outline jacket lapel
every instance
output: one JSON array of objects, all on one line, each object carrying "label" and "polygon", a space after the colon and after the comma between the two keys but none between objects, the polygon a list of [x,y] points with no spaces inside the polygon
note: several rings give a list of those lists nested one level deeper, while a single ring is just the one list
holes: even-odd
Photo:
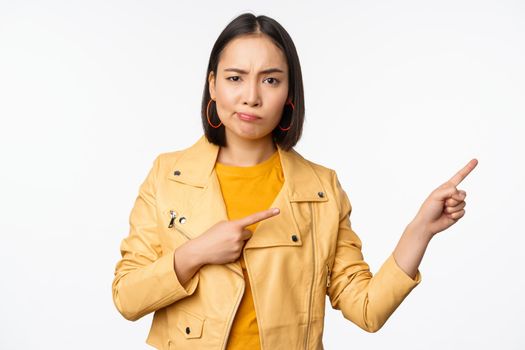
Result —
[{"label": "jacket lapel", "polygon": [[[280,214],[268,219],[259,222],[251,239],[246,242],[245,249],[279,246],[302,246],[300,220],[297,219],[298,202],[323,202],[329,199],[323,186],[311,165],[298,153],[294,150],[286,151],[277,145],[284,176],[284,184],[270,207],[277,207],[281,210]],[[220,147],[209,142],[203,134],[195,144],[183,151],[183,153],[174,164],[168,176],[169,179],[187,185],[202,188],[202,191],[196,191],[197,194],[188,201],[189,205],[180,213],[186,217],[186,221],[183,225],[184,230],[190,237],[195,238],[217,222],[221,220],[228,220],[227,213],[219,182],[214,168]],[[295,234],[295,241],[291,238]]]}]

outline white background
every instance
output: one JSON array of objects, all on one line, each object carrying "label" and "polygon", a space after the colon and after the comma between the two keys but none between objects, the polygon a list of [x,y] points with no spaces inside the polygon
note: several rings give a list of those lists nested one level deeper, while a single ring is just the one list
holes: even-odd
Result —
[{"label": "white background", "polygon": [[428,194],[475,157],[480,164],[458,187],[467,191],[466,216],[431,242],[420,268],[423,279],[378,333],[368,334],[327,305],[324,338],[325,349],[524,349],[525,285],[523,267],[524,122],[525,113],[525,6],[523,1],[369,1],[319,2],[227,1],[205,3],[164,1],[0,1],[0,152],[1,158],[0,349],[145,349],[152,314],[132,323],[124,319],[112,304],[111,287],[120,242],[128,233],[128,217],[140,186],[158,153],[188,147],[201,135],[200,105],[209,53],[218,34],[235,16],[248,11],[273,17],[287,29],[296,45],[302,65],[306,103],[306,120],[303,137],[295,148],[306,158],[336,170],[353,206],[352,225],[363,241],[363,252],[373,271],[377,271]]}]

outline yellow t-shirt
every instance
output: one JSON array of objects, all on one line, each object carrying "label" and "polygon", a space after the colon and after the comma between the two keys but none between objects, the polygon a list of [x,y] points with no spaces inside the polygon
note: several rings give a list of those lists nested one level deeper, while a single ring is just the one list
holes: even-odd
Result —
[{"label": "yellow t-shirt", "polygon": [[[215,167],[221,188],[229,219],[233,220],[241,218],[256,212],[268,209],[281,189],[284,179],[278,151],[276,151],[271,157],[260,163],[253,166],[243,167],[227,165],[216,162]],[[228,341],[227,350],[246,349],[260,349],[259,332],[249,279],[242,253],[239,258],[243,271],[246,288],[233,322]],[[258,223],[245,227],[254,233]]]}]

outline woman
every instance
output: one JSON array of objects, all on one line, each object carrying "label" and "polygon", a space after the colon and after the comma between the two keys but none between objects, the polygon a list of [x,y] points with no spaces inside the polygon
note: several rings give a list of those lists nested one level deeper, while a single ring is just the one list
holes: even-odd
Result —
[{"label": "woman", "polygon": [[368,332],[377,331],[422,278],[417,267],[432,236],[452,225],[464,215],[466,192],[455,188],[477,164],[475,158],[448,181],[432,192],[406,229],[394,250],[376,274],[372,274],[361,253],[361,241],[350,225],[351,204],[334,171],[305,159],[293,149],[302,134],[304,103],[301,70],[294,44],[285,29],[272,18],[245,13],[235,18],[221,33],[211,52],[202,104],[203,137],[186,149],[160,154],[142,185],[130,216],[130,233],[121,243],[122,258],[116,266],[112,289],[115,306],[127,320],[136,320],[151,312],[155,312],[147,343],[159,349],[321,349],[326,294],[335,309],[340,309],[345,317]]}]

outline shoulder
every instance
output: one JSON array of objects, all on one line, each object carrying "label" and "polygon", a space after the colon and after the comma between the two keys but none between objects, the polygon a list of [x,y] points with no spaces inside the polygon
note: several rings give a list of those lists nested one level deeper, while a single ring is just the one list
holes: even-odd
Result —
[{"label": "shoulder", "polygon": [[349,201],[347,192],[344,189],[340,181],[336,170],[327,166],[321,164],[305,158],[301,155],[299,155],[312,169],[317,176],[321,182],[324,188],[334,197],[340,208],[342,212],[352,207]]},{"label": "shoulder", "polygon": [[164,166],[169,165],[174,163],[185,153],[186,149],[178,149],[180,150],[167,151],[159,153],[157,155],[154,160],[154,163],[159,163],[159,165]]},{"label": "shoulder", "polygon": [[189,146],[184,148],[168,151],[157,153],[153,160],[153,168],[156,168],[157,171],[164,172],[167,170],[172,169],[174,165],[188,150],[192,146]]},{"label": "shoulder", "polygon": [[327,166],[306,158],[300,154],[296,152],[297,155],[307,164],[308,164],[317,176],[324,184],[331,185],[336,185],[338,181],[337,174],[336,170]]},{"label": "shoulder", "polygon": [[345,199],[346,193],[342,186],[340,181],[336,170],[332,168],[314,161],[306,158],[299,153],[295,152],[313,171],[314,172],[324,188],[335,197],[338,202]]},{"label": "shoulder", "polygon": [[317,175],[321,178],[330,178],[335,174],[335,170],[326,166],[308,159],[304,158],[303,159],[310,165]]}]

